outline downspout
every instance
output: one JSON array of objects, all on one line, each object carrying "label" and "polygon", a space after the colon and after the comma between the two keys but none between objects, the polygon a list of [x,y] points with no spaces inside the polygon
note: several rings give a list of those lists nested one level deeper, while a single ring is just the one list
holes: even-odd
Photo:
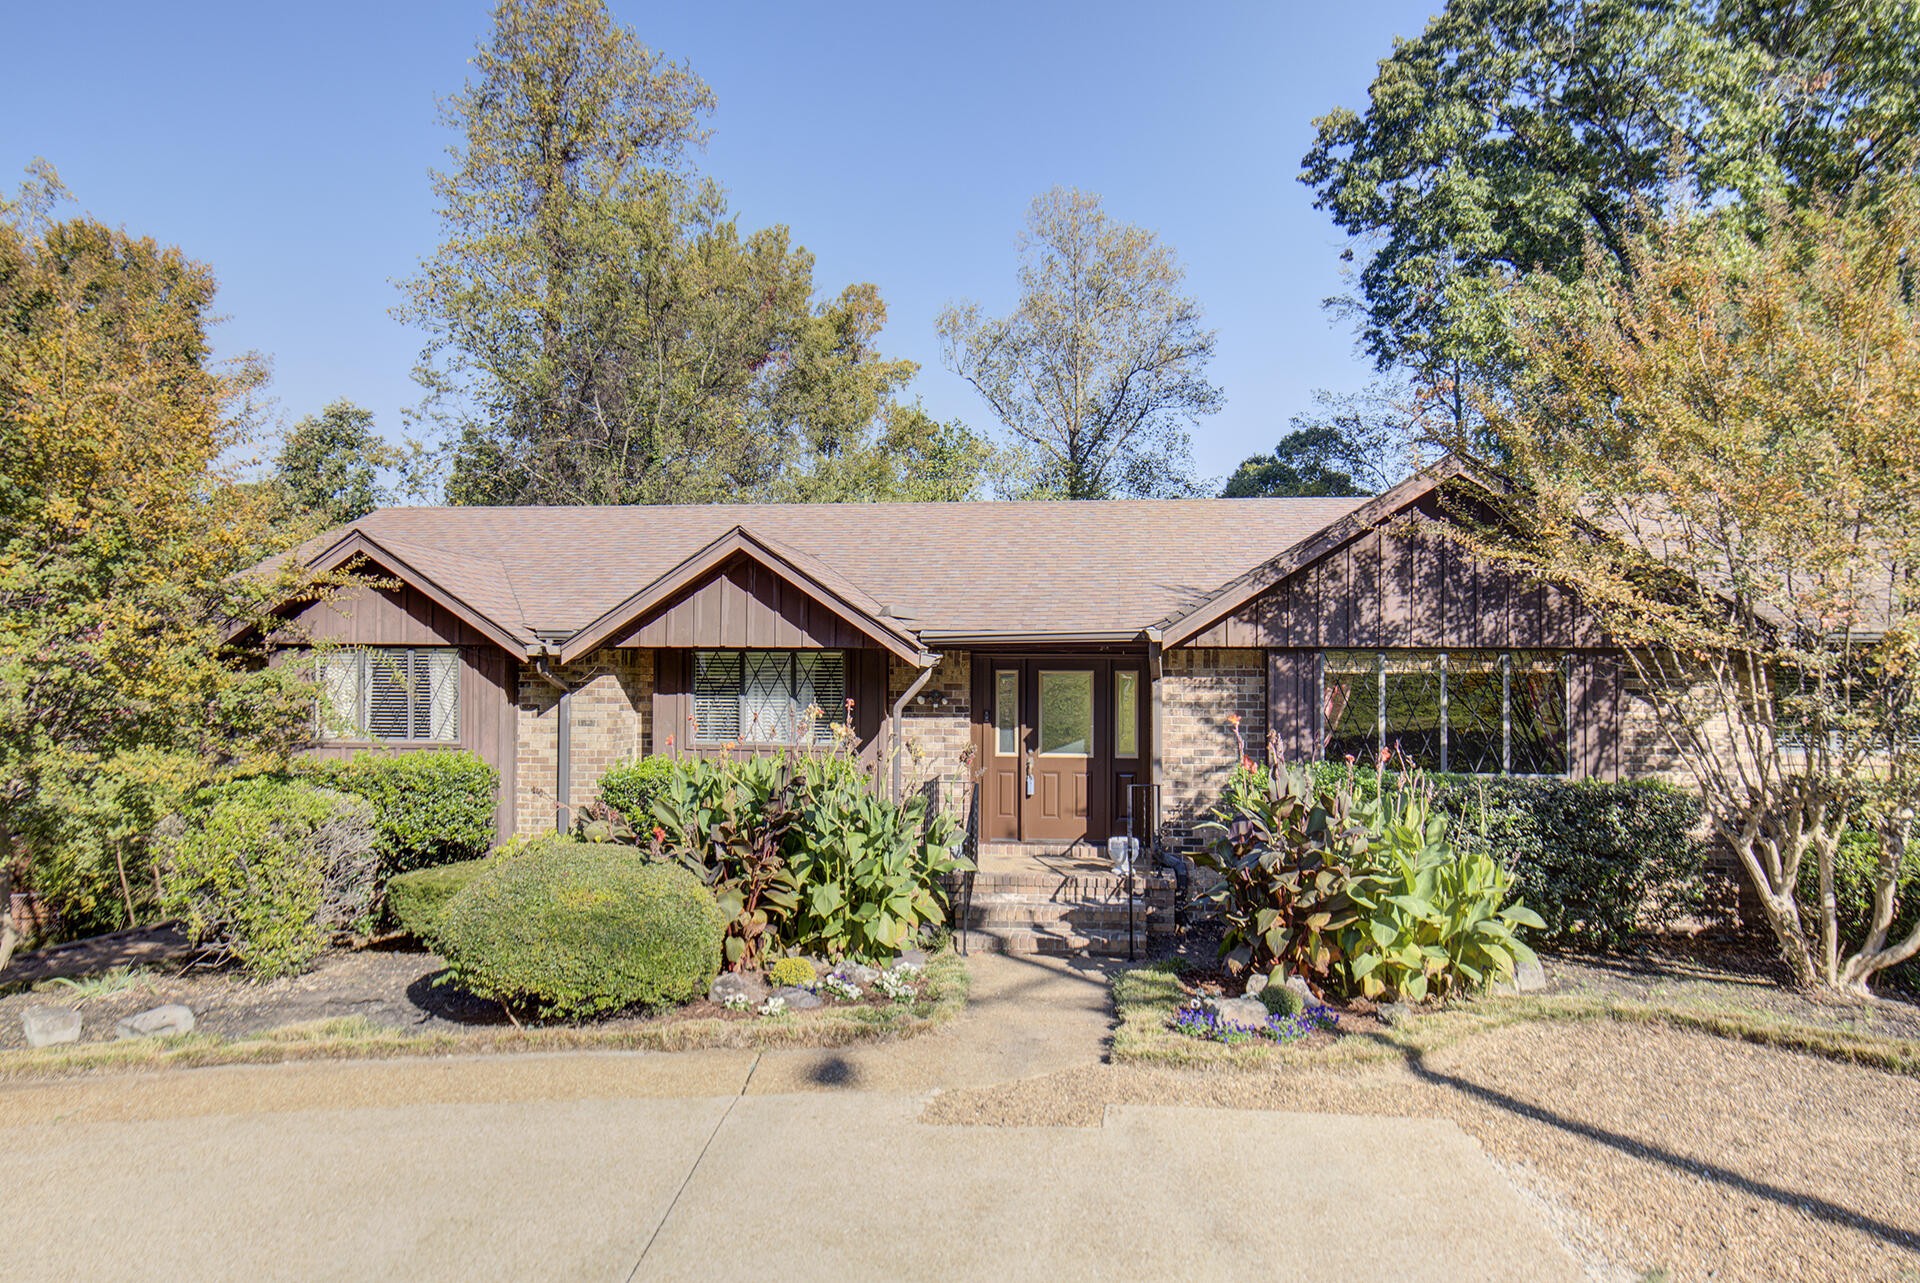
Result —
[{"label": "downspout", "polygon": [[926,685],[941,657],[937,654],[921,655],[922,665],[915,679],[892,706],[890,714],[890,758],[891,796],[896,803],[902,801],[904,782],[901,755],[903,744],[903,716],[906,707]]},{"label": "downspout", "polygon": [[553,651],[549,648],[534,659],[535,671],[559,693],[557,704],[556,739],[555,820],[556,832],[565,833],[570,826],[571,809],[570,710],[572,689],[552,670]]}]

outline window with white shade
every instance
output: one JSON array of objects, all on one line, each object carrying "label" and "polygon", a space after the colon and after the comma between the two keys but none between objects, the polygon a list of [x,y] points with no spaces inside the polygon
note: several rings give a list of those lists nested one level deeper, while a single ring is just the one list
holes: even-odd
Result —
[{"label": "window with white shade", "polygon": [[748,744],[762,745],[831,744],[835,727],[848,723],[846,654],[837,651],[731,650],[694,652],[693,679],[693,741],[703,745]]},{"label": "window with white shade", "polygon": [[460,659],[458,650],[450,647],[347,647],[320,656],[318,677],[323,693],[318,719],[322,739],[357,741],[457,742],[460,734]]}]

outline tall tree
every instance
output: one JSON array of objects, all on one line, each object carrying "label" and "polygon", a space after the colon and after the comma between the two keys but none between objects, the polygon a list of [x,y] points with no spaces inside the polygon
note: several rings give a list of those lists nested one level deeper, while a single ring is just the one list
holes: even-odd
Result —
[{"label": "tall tree", "polygon": [[612,20],[602,0],[501,0],[469,85],[445,104],[444,117],[462,138],[452,166],[435,178],[445,239],[412,282],[400,313],[430,334],[419,369],[430,413],[445,423],[454,446],[446,496],[454,502],[693,502],[802,492],[807,499],[875,497],[839,484],[886,476],[883,468],[844,466],[885,445],[890,406],[917,367],[881,357],[874,344],[886,310],[872,285],[856,285],[816,305],[812,257],[778,226],[743,236],[718,187],[692,173],[687,156],[702,142],[714,96],[689,68],[669,63]]},{"label": "tall tree", "polygon": [[385,442],[375,430],[373,413],[343,398],[326,405],[318,415],[305,416],[288,431],[275,462],[275,479],[295,507],[334,525],[351,522],[380,506],[388,497],[380,482],[380,469],[398,466],[403,458],[400,452]]},{"label": "tall tree", "polygon": [[[1765,199],[1755,211],[1676,212],[1655,223],[1647,243],[1628,242],[1624,269],[1597,245],[1578,288],[1517,290],[1519,377],[1486,402],[1488,444],[1460,434],[1442,443],[1465,456],[1490,455],[1515,484],[1496,523],[1475,536],[1483,552],[1575,589],[1626,653],[1664,731],[1700,787],[1714,836],[1744,867],[1787,963],[1800,984],[1862,992],[1879,971],[1920,954],[1920,924],[1891,934],[1920,796],[1920,349],[1913,257],[1920,246],[1920,188],[1902,179],[1889,197],[1838,204]],[[1836,857],[1849,829],[1878,836],[1867,921],[1848,939],[1836,905]]]},{"label": "tall tree", "polygon": [[1353,299],[1363,345],[1382,369],[1398,367],[1421,385],[1455,388],[1460,421],[1471,417],[1463,392],[1467,383],[1498,378],[1510,357],[1503,285],[1517,275],[1543,271],[1564,282],[1581,274],[1589,242],[1621,267],[1645,209],[1657,213],[1674,193],[1708,203],[1742,202],[1775,184],[1838,195],[1900,158],[1920,125],[1920,80],[1913,75],[1911,51],[1920,46],[1920,9],[1899,0],[1451,0],[1418,37],[1398,42],[1379,66],[1364,113],[1340,108],[1319,119],[1302,177],[1363,257]]},{"label": "tall tree", "polygon": [[230,627],[266,621],[275,605],[314,589],[296,569],[240,574],[309,528],[285,521],[272,489],[236,483],[217,461],[246,442],[263,368],[256,359],[215,366],[207,337],[216,285],[209,270],[175,250],[81,217],[52,217],[65,192],[44,165],[15,201],[0,200],[0,901],[16,873],[58,906],[71,926],[128,921],[145,882],[137,861],[153,822],[171,796],[226,762],[281,753],[311,720],[312,690],[293,669],[253,663],[226,644]]},{"label": "tall tree", "polygon": [[1228,479],[1221,497],[1358,496],[1375,494],[1410,472],[1418,454],[1409,451],[1409,440],[1433,411],[1421,397],[1383,382],[1352,394],[1316,393],[1314,411],[1293,416],[1289,431],[1270,453],[1248,457]]},{"label": "tall tree", "polygon": [[1215,347],[1215,334],[1202,326],[1199,304],[1183,292],[1184,271],[1172,251],[1147,230],[1109,217],[1094,193],[1058,187],[1033,200],[1020,242],[1020,301],[1011,315],[989,319],[973,301],[948,307],[938,321],[947,364],[976,388],[1037,467],[1033,488],[1072,499],[1192,493],[1189,429],[1223,404],[1222,394],[1203,374]]}]

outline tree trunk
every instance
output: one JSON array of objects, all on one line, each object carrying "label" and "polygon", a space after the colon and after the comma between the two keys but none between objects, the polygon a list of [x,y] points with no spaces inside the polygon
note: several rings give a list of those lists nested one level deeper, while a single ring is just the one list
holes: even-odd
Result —
[{"label": "tree trunk", "polygon": [[11,868],[5,862],[0,862],[0,973],[4,972],[18,943],[18,936],[14,923],[11,900],[13,877]]}]

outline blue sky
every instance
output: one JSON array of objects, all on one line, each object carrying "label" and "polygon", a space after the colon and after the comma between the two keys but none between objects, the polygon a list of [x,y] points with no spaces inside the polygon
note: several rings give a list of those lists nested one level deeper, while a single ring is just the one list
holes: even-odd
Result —
[{"label": "blue sky", "polygon": [[[1058,182],[1101,192],[1112,214],[1153,229],[1178,251],[1220,344],[1211,372],[1228,403],[1194,434],[1198,470],[1217,477],[1275,441],[1317,388],[1356,389],[1370,374],[1349,327],[1320,306],[1343,289],[1340,237],[1296,177],[1315,116],[1338,104],[1361,106],[1377,60],[1422,25],[1439,0],[1355,4],[639,3],[615,0],[615,14],[655,48],[692,65],[719,98],[703,168],[726,186],[744,227],[784,222],[817,257],[816,286],[826,295],[855,279],[876,281],[891,311],[882,349],[923,363],[915,389],[932,412],[990,429],[993,417],[964,383],[941,368],[933,320],[948,300],[972,296],[997,312],[1014,299],[1015,237],[1030,198]],[[399,436],[420,336],[390,318],[394,286],[437,241],[427,174],[451,139],[436,123],[435,99],[459,87],[490,10],[477,0],[335,0],[326,3],[14,5],[6,21],[13,52],[0,90],[0,182],[10,189],[32,156],[51,159],[83,208],[209,261],[221,281],[222,351],[257,350],[272,358],[279,409],[288,420],[342,395],[372,408],[387,433]]]}]

